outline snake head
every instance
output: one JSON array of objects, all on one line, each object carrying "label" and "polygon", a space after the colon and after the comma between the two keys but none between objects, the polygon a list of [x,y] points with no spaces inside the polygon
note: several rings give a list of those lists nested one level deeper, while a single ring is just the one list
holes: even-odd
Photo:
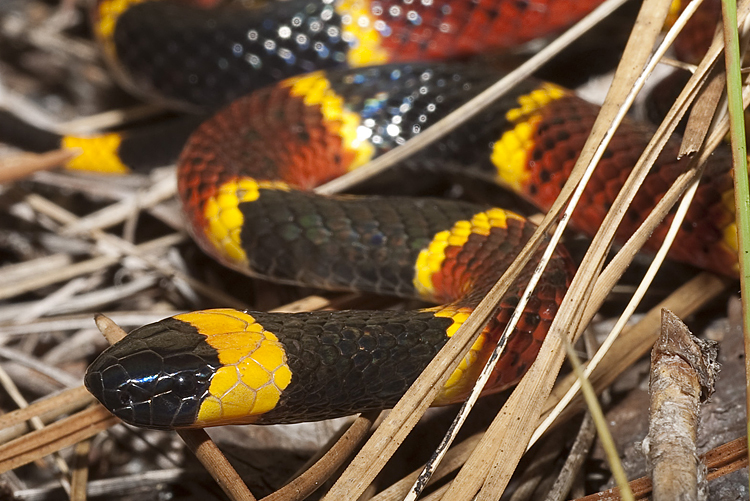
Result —
[{"label": "snake head", "polygon": [[216,351],[206,344],[203,336],[190,329],[190,325],[172,318],[136,329],[122,340],[104,351],[89,367],[85,376],[85,386],[109,411],[127,423],[138,426],[161,429],[181,428],[194,426],[201,402],[207,393],[211,378],[219,365]]}]

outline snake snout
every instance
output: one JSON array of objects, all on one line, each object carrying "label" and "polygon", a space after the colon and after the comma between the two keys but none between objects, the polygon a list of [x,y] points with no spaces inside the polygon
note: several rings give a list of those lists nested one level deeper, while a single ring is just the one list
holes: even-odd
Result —
[{"label": "snake snout", "polygon": [[124,339],[103,352],[88,368],[84,381],[87,388],[109,411],[124,421],[134,425],[162,429],[194,426],[200,404],[207,392],[215,368],[196,352],[195,338],[188,333],[174,333],[167,321],[148,325],[134,331]]}]

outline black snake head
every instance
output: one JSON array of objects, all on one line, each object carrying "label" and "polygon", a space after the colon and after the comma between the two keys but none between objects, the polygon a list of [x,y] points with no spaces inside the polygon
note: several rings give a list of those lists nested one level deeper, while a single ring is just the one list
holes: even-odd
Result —
[{"label": "black snake head", "polygon": [[220,364],[215,350],[205,343],[205,337],[190,329],[190,325],[173,319],[168,319],[136,329],[121,341],[105,350],[89,367],[85,376],[85,386],[109,411],[127,423],[139,426],[160,429],[182,428],[194,426],[201,402],[207,393],[211,378]]}]

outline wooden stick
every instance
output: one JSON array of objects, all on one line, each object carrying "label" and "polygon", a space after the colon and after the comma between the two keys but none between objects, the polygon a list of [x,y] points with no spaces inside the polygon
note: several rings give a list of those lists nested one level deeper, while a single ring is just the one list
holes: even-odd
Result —
[{"label": "wooden stick", "polygon": [[683,322],[668,309],[662,309],[662,332],[654,347],[651,357],[649,434],[647,442],[653,485],[653,501],[663,501],[675,499],[698,501],[700,483],[705,479],[699,479],[700,466],[697,461],[696,439],[700,408],[700,399],[702,392],[705,398],[712,393],[716,374],[718,370],[716,342],[694,338]]}]

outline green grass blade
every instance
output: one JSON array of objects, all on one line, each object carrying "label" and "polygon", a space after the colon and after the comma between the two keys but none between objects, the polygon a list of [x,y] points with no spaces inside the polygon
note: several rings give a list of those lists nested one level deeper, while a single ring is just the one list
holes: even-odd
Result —
[{"label": "green grass blade", "polygon": [[[737,9],[736,0],[722,0],[722,7],[724,22],[724,30],[728,101],[730,121],[730,132],[734,169],[735,205],[739,247],[739,263],[740,271],[746,370],[746,381],[750,381],[748,377],[750,366],[748,360],[750,353],[750,298],[748,290],[748,274],[750,274],[750,254],[747,249],[750,244],[750,189],[748,185],[747,154],[743,104],[742,99],[740,50],[737,26]],[[748,386],[746,407],[750,413],[750,386]],[[748,426],[748,437],[750,437],[750,420]]]}]

